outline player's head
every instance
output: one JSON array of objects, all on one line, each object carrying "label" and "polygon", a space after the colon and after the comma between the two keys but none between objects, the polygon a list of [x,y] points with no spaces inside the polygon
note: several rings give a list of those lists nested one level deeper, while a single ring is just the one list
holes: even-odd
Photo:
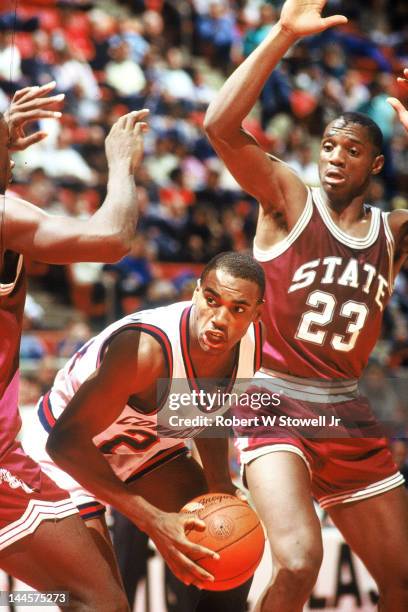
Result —
[{"label": "player's head", "polygon": [[2,114],[0,112],[0,193],[4,194],[8,184],[10,180],[11,172],[11,166],[8,145],[9,136],[8,127],[6,122]]},{"label": "player's head", "polygon": [[321,143],[319,163],[319,169],[320,179],[325,192],[334,199],[350,199],[363,194],[367,187],[371,176],[380,173],[384,163],[384,158],[381,153],[383,138],[379,126],[366,115],[355,112],[346,112],[328,124],[324,132]]},{"label": "player's head", "polygon": [[207,264],[202,273],[193,297],[195,305],[193,322],[194,328],[194,335],[202,349],[211,354],[218,354],[230,350],[245,334],[250,324],[260,318],[264,301],[265,283],[264,273],[261,266],[248,254],[242,253],[228,252],[219,254]]}]

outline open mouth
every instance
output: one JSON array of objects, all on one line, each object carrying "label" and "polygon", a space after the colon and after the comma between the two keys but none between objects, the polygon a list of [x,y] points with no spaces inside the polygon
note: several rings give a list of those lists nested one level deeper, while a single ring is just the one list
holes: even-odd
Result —
[{"label": "open mouth", "polygon": [[204,342],[208,347],[213,348],[217,348],[225,344],[226,340],[225,336],[222,332],[218,331],[207,330],[203,335]]},{"label": "open mouth", "polygon": [[330,170],[325,173],[325,178],[326,182],[334,184],[345,182],[346,178],[345,175],[337,171],[333,170]]}]

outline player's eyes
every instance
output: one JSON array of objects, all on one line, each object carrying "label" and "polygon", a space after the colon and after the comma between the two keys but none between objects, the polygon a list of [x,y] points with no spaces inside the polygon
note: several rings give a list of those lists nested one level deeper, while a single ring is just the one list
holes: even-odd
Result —
[{"label": "player's eyes", "polygon": [[353,156],[358,156],[359,152],[357,149],[353,148],[351,149],[350,150],[350,154]]},{"label": "player's eyes", "polygon": [[214,299],[214,298],[208,296],[207,298],[206,296],[206,301],[208,305],[214,305],[216,303]]},{"label": "player's eyes", "polygon": [[240,306],[236,306],[234,309],[234,312],[240,314],[245,312],[245,309],[244,308]]},{"label": "player's eyes", "polygon": [[323,149],[324,151],[328,151],[332,150],[333,146],[331,143],[324,143],[323,145]]}]

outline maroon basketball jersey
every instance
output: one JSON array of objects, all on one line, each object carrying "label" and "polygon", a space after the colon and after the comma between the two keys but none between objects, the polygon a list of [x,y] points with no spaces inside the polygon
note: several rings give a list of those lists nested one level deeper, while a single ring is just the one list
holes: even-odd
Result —
[{"label": "maroon basketball jersey", "polygon": [[22,256],[8,251],[4,252],[3,238],[4,234],[4,227],[3,223],[4,213],[3,207],[5,198],[1,196],[0,201],[0,318],[0,458],[14,439],[21,425],[17,404],[18,390],[18,374],[19,352],[23,314],[26,292],[25,276]]},{"label": "maroon basketball jersey", "polygon": [[319,189],[313,189],[309,194],[304,211],[295,226],[284,240],[265,251],[254,246],[254,255],[264,268],[267,280],[266,302],[264,320],[268,330],[263,362],[266,368],[300,377],[327,379],[359,378],[379,335],[384,308],[389,299],[393,284],[393,258],[394,242],[385,213],[372,206],[370,229],[364,238],[352,237],[340,229],[332,220]]}]

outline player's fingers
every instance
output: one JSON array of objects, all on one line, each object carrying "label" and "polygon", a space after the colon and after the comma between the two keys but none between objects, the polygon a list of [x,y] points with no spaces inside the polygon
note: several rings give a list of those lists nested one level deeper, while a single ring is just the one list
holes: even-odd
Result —
[{"label": "player's fingers", "polygon": [[56,87],[56,83],[55,81],[51,81],[51,82],[45,84],[41,86],[34,86],[27,88],[28,90],[25,95],[26,100],[27,99],[32,99],[35,97],[41,96],[45,96],[50,92]]},{"label": "player's fingers", "polygon": [[178,550],[175,559],[180,571],[184,574],[184,578],[190,579],[190,581],[201,581],[214,581],[214,576],[193,561],[187,556]]},{"label": "player's fingers", "polygon": [[246,503],[250,503],[248,501],[248,498],[245,492],[238,488],[237,488],[235,492],[235,496],[240,500]]},{"label": "player's fingers", "polygon": [[137,122],[134,128],[134,132],[136,135],[143,134],[149,130],[149,125],[143,122]]},{"label": "player's fingers", "polygon": [[16,91],[13,96],[12,100],[13,102],[17,102],[22,100],[29,96],[30,92],[35,91],[33,92],[38,92],[39,88],[38,86],[29,86]]},{"label": "player's fingers", "polygon": [[407,110],[404,106],[398,99],[393,97],[389,97],[388,99],[387,97],[387,102],[393,107],[396,112],[400,115],[403,113],[407,112]]},{"label": "player's fingers", "polygon": [[26,137],[22,137],[18,138],[16,142],[12,145],[14,150],[23,150],[36,143],[41,141],[47,137],[47,132],[37,132],[33,134]]},{"label": "player's fingers", "polygon": [[28,111],[33,110],[40,109],[46,106],[59,105],[64,101],[65,95],[64,93],[49,97],[40,97],[21,99],[18,104],[18,109],[22,111]]},{"label": "player's fingers", "polygon": [[193,554],[195,558],[200,558],[209,557],[215,560],[220,560],[220,556],[217,552],[199,544],[192,542],[188,538],[184,538],[178,542],[178,549],[185,553],[190,558]]},{"label": "player's fingers", "polygon": [[398,77],[397,80],[399,84],[403,86],[404,89],[408,89],[408,72],[407,75],[403,77]]},{"label": "player's fingers", "polygon": [[201,531],[205,530],[206,526],[205,522],[197,517],[196,515],[192,514],[186,514],[186,516],[182,516],[181,519],[183,523],[184,529],[184,530],[189,529],[194,529],[200,531]]},{"label": "player's fingers", "polygon": [[127,114],[126,117],[126,128],[131,129],[133,129],[136,124],[140,121],[141,121],[149,114],[149,110],[147,109],[143,109],[139,111],[131,111],[133,112]]},{"label": "player's fingers", "polygon": [[14,113],[10,121],[11,124],[16,125],[21,125],[25,123],[35,121],[41,119],[48,118],[59,119],[63,114],[59,111],[31,110],[33,111],[23,111],[16,113]]},{"label": "player's fingers", "polygon": [[337,26],[346,24],[348,21],[347,17],[346,17],[342,15],[333,15],[333,16],[322,18],[321,22],[322,28],[323,30],[328,28],[335,27]]},{"label": "player's fingers", "polygon": [[56,85],[56,81],[52,81],[41,86],[30,86],[16,91],[13,97],[13,101],[24,101],[31,100],[36,97],[40,95],[44,95],[53,90]]}]

